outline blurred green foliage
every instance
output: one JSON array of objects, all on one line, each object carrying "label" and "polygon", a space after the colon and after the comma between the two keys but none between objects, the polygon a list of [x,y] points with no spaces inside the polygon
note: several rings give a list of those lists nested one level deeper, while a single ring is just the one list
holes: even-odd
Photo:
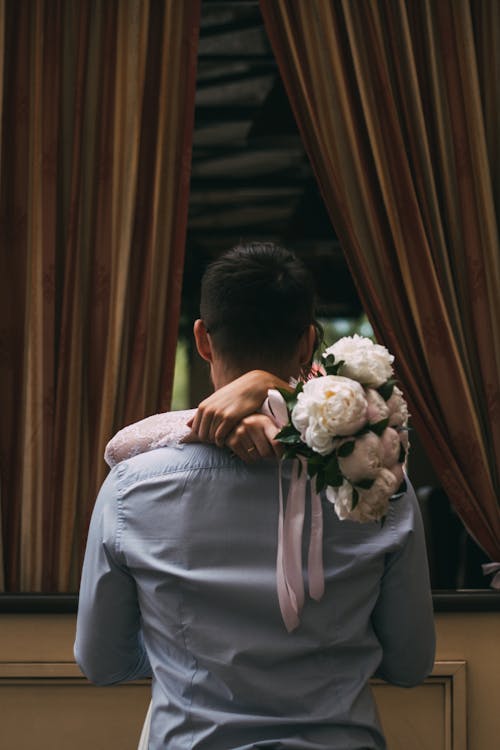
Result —
[{"label": "blurred green foliage", "polygon": [[[177,346],[173,389],[172,410],[189,409],[189,369],[188,342],[181,332]],[[374,340],[373,329],[364,314],[358,318],[349,318],[319,319],[324,331],[324,346],[328,346],[344,336],[351,336],[356,333],[359,335],[368,337]]]}]

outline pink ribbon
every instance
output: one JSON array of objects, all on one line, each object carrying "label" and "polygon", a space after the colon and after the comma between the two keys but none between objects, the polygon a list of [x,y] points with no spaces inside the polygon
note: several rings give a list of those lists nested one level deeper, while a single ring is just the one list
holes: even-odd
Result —
[{"label": "pink ribbon", "polygon": [[[302,567],[302,537],[305,513],[306,488],[308,483],[306,459],[299,457],[293,461],[291,479],[285,507],[283,495],[282,464],[279,469],[279,505],[277,563],[277,590],[279,604],[284,623],[289,633],[300,625],[300,615],[305,601]],[[311,504],[311,522],[308,559],[309,596],[318,602],[324,594],[324,575],[322,551],[323,527],[323,519],[321,501],[313,480],[310,484]],[[288,423],[288,414],[285,401],[279,392],[273,389],[268,392],[268,397],[260,411],[270,417],[279,429]]]},{"label": "pink ribbon", "polygon": [[500,563],[496,562],[485,564],[482,565],[483,574],[487,575],[496,573],[490,583],[490,587],[497,590],[500,590]]}]

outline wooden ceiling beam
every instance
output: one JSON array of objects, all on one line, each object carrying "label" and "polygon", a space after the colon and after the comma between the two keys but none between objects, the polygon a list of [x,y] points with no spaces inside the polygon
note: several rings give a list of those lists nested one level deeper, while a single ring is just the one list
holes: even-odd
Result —
[{"label": "wooden ceiling beam", "polygon": [[250,69],[237,71],[204,77],[202,76],[198,78],[197,85],[197,89],[202,90],[209,88],[224,86],[224,85],[273,76],[273,71],[260,68],[258,69]]},{"label": "wooden ceiling beam", "polygon": [[262,18],[259,14],[233,20],[223,23],[218,23],[203,25],[200,28],[200,39],[210,38],[240,31],[244,31],[258,29],[263,29],[263,23]]},{"label": "wooden ceiling beam", "polygon": [[276,174],[264,175],[248,177],[238,175],[210,177],[193,176],[191,180],[191,193],[217,191],[230,189],[243,191],[248,189],[254,191],[274,189],[294,189],[298,192],[302,191],[304,183],[304,178],[300,175],[288,175],[284,172]]},{"label": "wooden ceiling beam", "polygon": [[265,68],[276,70],[277,65],[274,56],[270,54],[236,53],[209,53],[207,52],[198,54],[198,65],[228,63],[246,63]]},{"label": "wooden ceiling beam", "polygon": [[259,105],[251,106],[230,106],[213,104],[215,105],[198,105],[195,109],[195,123],[214,123],[222,124],[228,122],[252,122],[259,109]]}]

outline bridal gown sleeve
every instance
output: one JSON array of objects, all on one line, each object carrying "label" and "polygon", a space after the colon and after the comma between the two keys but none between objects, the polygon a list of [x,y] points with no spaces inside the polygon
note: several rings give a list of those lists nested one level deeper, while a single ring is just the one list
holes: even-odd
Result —
[{"label": "bridal gown sleeve", "polygon": [[174,445],[178,445],[181,441],[190,431],[187,422],[195,415],[195,410],[183,410],[153,415],[120,430],[110,441],[106,447],[104,457],[107,463],[111,467],[130,457],[162,447]]}]

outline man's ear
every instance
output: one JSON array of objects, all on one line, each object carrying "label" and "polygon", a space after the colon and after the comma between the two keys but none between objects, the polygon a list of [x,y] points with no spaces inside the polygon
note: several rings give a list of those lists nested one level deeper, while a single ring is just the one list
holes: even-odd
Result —
[{"label": "man's ear", "polygon": [[209,362],[213,362],[213,356],[210,338],[204,323],[201,319],[195,320],[193,331],[196,345],[198,352],[203,359]]},{"label": "man's ear", "polygon": [[299,354],[301,366],[307,364],[311,361],[314,352],[316,341],[316,327],[311,323],[301,336],[300,343]]}]

